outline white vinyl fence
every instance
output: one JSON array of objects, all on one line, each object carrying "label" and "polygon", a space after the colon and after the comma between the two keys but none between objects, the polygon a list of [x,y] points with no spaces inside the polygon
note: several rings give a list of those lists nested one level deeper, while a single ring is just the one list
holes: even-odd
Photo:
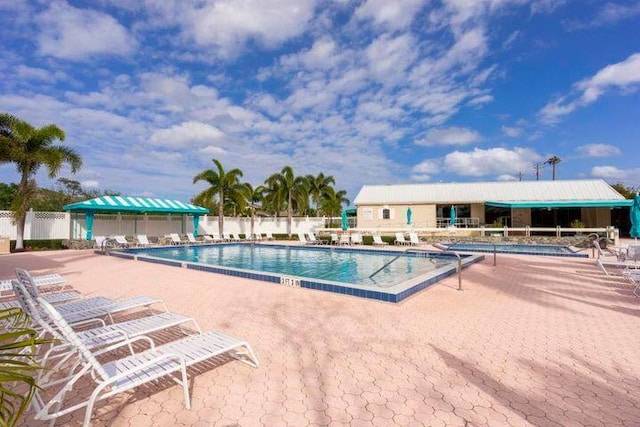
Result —
[{"label": "white vinyl fence", "polygon": [[[93,235],[126,235],[145,234],[149,236],[162,236],[169,233],[188,233],[193,232],[193,216],[163,215],[136,215],[94,214]],[[86,222],[82,213],[55,212],[27,212],[24,240],[39,239],[83,239],[86,235]],[[253,227],[253,232],[283,234],[287,232],[287,218],[261,217],[255,217]],[[241,217],[224,217],[224,232],[244,234],[252,232],[251,225],[251,218]],[[324,227],[325,218],[293,218],[292,227],[292,233],[305,232],[311,232]],[[12,239],[16,239],[16,228],[10,211],[0,211],[0,236],[8,236]],[[198,234],[211,234],[218,231],[218,217],[205,215],[200,217]]]}]

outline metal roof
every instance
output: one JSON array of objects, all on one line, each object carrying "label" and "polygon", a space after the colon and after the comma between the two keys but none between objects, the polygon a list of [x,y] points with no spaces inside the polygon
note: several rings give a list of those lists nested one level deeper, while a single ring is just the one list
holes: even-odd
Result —
[{"label": "metal roof", "polygon": [[84,211],[113,212],[150,212],[163,213],[186,214],[204,214],[209,213],[209,209],[176,200],[153,198],[121,196],[104,196],[96,198],[63,206],[63,209],[71,211]]},{"label": "metal roof", "polygon": [[629,207],[633,204],[633,200],[626,200],[593,200],[571,201],[528,201],[524,202],[516,201],[503,202],[487,201],[484,203],[488,206],[507,208],[558,208],[581,207]]},{"label": "metal roof", "polygon": [[549,201],[547,202],[607,201],[626,200],[603,180],[558,180],[554,181],[527,181],[493,182],[440,183],[420,184],[390,185],[364,185],[354,200],[354,205],[375,204],[415,204],[430,203],[445,204],[468,203],[483,203],[487,201],[512,203],[529,201],[536,202]]}]

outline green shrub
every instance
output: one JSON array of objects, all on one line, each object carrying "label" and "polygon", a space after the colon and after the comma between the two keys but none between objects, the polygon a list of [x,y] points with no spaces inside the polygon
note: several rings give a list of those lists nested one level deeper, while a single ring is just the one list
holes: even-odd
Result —
[{"label": "green shrub", "polygon": [[578,219],[574,219],[574,220],[569,223],[571,224],[569,224],[571,228],[585,228],[585,227],[584,223],[580,220]]},{"label": "green shrub", "polygon": [[[60,239],[55,239],[51,240],[24,240],[24,246],[26,250],[31,250],[35,251],[42,250],[52,250],[69,249],[65,244],[64,240]],[[15,250],[16,241],[11,239],[10,246],[11,251]]]}]

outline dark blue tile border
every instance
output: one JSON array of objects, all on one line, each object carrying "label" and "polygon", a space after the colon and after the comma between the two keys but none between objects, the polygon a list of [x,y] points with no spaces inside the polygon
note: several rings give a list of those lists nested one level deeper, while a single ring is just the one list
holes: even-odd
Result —
[{"label": "dark blue tile border", "polygon": [[[531,250],[530,251],[524,250],[509,250],[499,249],[496,247],[495,253],[509,255],[524,255],[543,256],[564,257],[587,258],[590,256],[585,253],[548,253],[538,252]],[[449,251],[467,253],[494,253],[493,247],[468,249],[463,247],[457,247],[454,245],[450,245],[440,244]]]}]

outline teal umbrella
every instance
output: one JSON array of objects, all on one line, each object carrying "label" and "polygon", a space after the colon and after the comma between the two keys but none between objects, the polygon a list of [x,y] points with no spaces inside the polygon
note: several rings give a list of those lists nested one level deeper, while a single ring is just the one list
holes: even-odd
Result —
[{"label": "teal umbrella", "polygon": [[456,222],[456,215],[455,206],[452,205],[450,211],[450,224],[451,226],[455,226]]},{"label": "teal umbrella", "polygon": [[630,232],[630,237],[636,238],[640,237],[640,194],[636,194],[634,198],[633,204],[630,210],[630,218],[632,226]]},{"label": "teal umbrella", "polygon": [[342,230],[345,231],[348,229],[348,223],[346,210],[343,210],[342,215],[342,220],[341,227],[342,225]]},{"label": "teal umbrella", "polygon": [[410,207],[408,207],[406,214],[407,220],[407,224],[410,225],[412,220],[412,211]]}]

